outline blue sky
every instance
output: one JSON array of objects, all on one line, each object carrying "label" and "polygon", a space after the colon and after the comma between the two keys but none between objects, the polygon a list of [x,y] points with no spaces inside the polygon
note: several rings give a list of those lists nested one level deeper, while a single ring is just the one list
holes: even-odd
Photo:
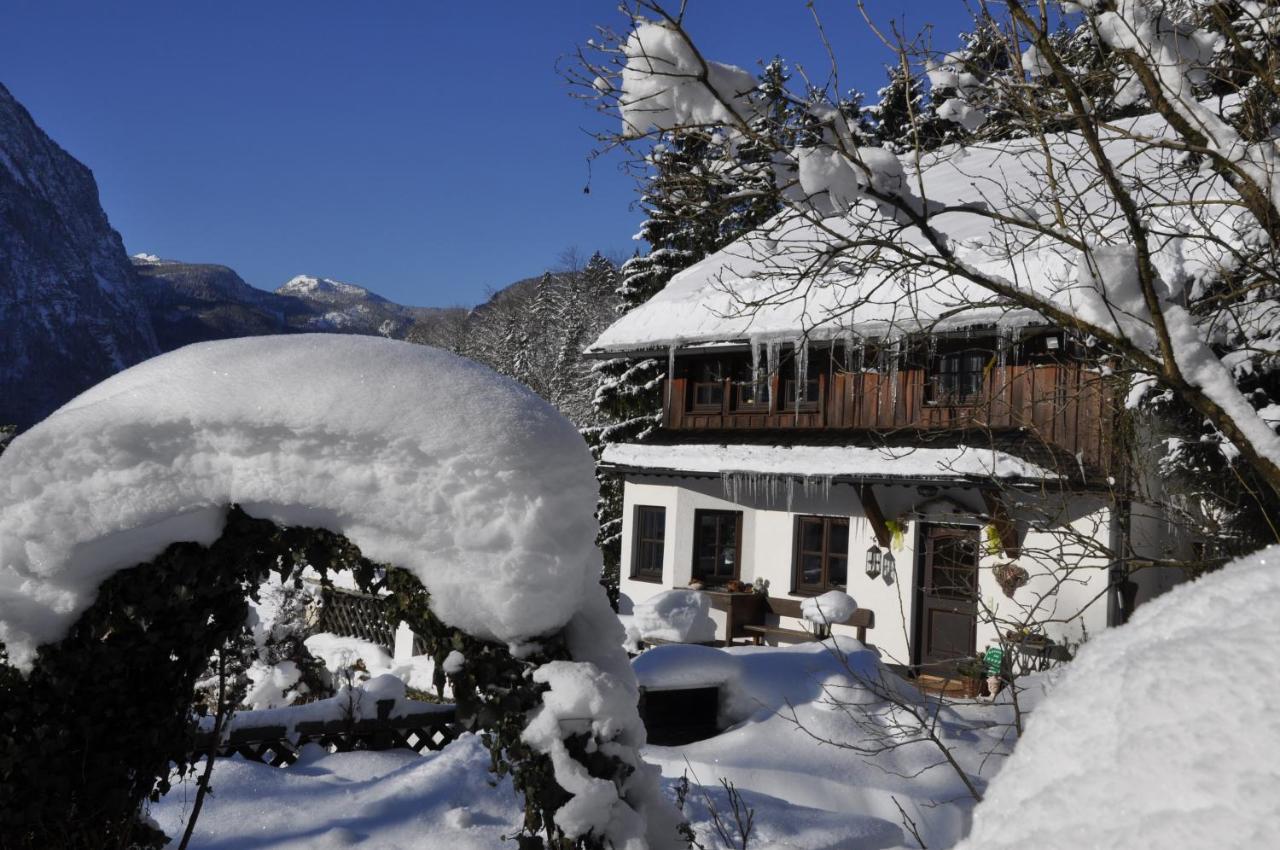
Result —
[{"label": "blue sky", "polygon": [[[328,0],[198,3],[154,0],[5,0],[0,11],[0,78],[51,136],[96,173],[104,207],[130,252],[230,265],[255,286],[273,289],[295,274],[315,274],[362,284],[402,304],[475,304],[493,287],[552,268],[566,247],[630,254],[639,219],[632,182],[611,159],[594,163],[590,194],[583,194],[592,142],[583,128],[600,128],[600,119],[571,97],[555,70],[556,60],[593,34],[594,23],[622,24],[613,0],[547,0],[543,2],[332,2]],[[825,77],[826,59],[803,0],[690,0],[687,24],[706,56],[750,68],[776,53]],[[817,5],[839,54],[843,86],[875,91],[890,57],[867,30],[850,0],[819,0]],[[895,16],[914,31],[932,22],[937,46],[950,46],[967,19],[960,0],[901,3],[872,0],[872,13],[883,21]]]}]

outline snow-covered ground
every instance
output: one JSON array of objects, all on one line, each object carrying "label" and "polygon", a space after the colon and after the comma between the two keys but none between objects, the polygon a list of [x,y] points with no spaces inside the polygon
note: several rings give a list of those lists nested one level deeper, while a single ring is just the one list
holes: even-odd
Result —
[{"label": "snow-covered ground", "polygon": [[[891,733],[891,723],[907,719],[871,694],[857,679],[878,682],[884,673],[873,654],[847,638],[836,645],[811,643],[782,648],[738,647],[726,650],[684,645],[661,646],[640,656],[634,664],[638,679],[652,688],[721,685],[723,734],[684,746],[645,748],[646,760],[662,766],[666,791],[673,799],[683,773],[692,781],[684,811],[705,847],[721,847],[709,811],[730,812],[729,798],[720,780],[732,782],[755,815],[751,847],[826,850],[911,846],[898,806],[911,815],[929,846],[949,846],[965,833],[972,804],[956,774],[943,763],[936,745],[921,741],[873,756],[825,743],[818,738],[862,745]],[[396,847],[493,847],[521,816],[520,804],[507,782],[489,786],[486,754],[475,737],[465,736],[438,754],[362,753],[323,755],[312,749],[293,767],[276,769],[235,758],[219,761],[213,778],[217,794],[207,802],[193,846],[210,850],[235,847],[274,848],[342,846]],[[1013,738],[1010,704],[965,704],[941,710],[894,677],[885,679],[898,697],[936,717],[941,736],[982,786],[999,768]],[[170,834],[180,831],[193,789],[181,784],[154,808],[153,815]],[[833,696],[866,705],[866,714],[843,711],[829,703]],[[1037,679],[1023,697],[1027,708],[1035,706],[1046,682]]]},{"label": "snow-covered ground", "polygon": [[[495,787],[489,786],[488,756],[478,737],[467,734],[439,753],[420,756],[408,750],[327,754],[314,745],[305,747],[298,763],[284,770],[236,758],[218,760],[212,779],[214,794],[207,799],[191,845],[202,850],[312,850],[356,846],[389,850],[443,848],[454,850],[491,850],[502,845],[501,837],[518,821],[523,807],[508,780]],[[195,794],[195,782],[180,783],[152,809],[151,815],[170,836],[180,835]]]},{"label": "snow-covered ground", "polygon": [[[1187,585],[1146,606],[1130,624],[1099,635],[1056,675],[1025,680],[1021,701],[1028,732],[1011,758],[1013,709],[1009,701],[959,703],[931,714],[941,740],[987,798],[976,808],[935,744],[922,741],[871,753],[873,742],[892,742],[893,719],[905,720],[855,681],[880,675],[875,655],[853,641],[782,648],[662,646],[641,655],[633,664],[639,681],[651,688],[721,685],[721,735],[683,746],[644,748],[645,758],[663,767],[665,791],[673,797],[681,774],[696,778],[684,810],[704,846],[720,849],[706,803],[726,814],[730,801],[719,780],[732,781],[756,817],[751,849],[838,850],[917,846],[902,812],[912,819],[928,847],[1069,847],[1152,848],[1181,844],[1199,847],[1265,848],[1275,846],[1274,825],[1280,817],[1280,727],[1268,681],[1259,675],[1280,638],[1280,547],[1273,547]],[[439,848],[495,847],[521,810],[508,784],[489,786],[483,747],[468,735],[438,754],[360,753],[326,756],[311,752],[294,768],[275,769],[234,759],[220,761],[194,846],[205,850],[344,846]],[[180,831],[192,788],[182,784],[154,808],[153,815],[170,834]],[[887,680],[902,704],[929,708],[906,683]],[[866,711],[840,709],[830,697],[865,705]]]}]

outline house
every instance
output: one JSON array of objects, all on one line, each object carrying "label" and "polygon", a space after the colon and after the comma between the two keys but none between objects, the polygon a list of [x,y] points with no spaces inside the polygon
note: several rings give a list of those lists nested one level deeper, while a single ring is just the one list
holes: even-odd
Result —
[{"label": "house", "polygon": [[[889,661],[915,667],[945,667],[1003,638],[1032,653],[1063,652],[1104,628],[1123,621],[1136,604],[1177,579],[1166,570],[1133,570],[1137,563],[1187,544],[1142,497],[1144,472],[1133,467],[1133,435],[1122,425],[1125,390],[1094,347],[1040,315],[999,301],[965,281],[904,269],[911,283],[856,262],[872,227],[887,241],[920,237],[864,203],[819,220],[788,214],[675,276],[662,292],[609,327],[587,350],[596,357],[663,358],[667,371],[661,427],[634,443],[607,446],[601,466],[625,480],[620,589],[622,610],[662,590],[698,585],[711,594],[724,638],[742,636],[732,613],[734,592],[767,581],[770,597],[796,600],[833,589],[845,590],[877,617],[871,640]],[[992,181],[1003,187],[1005,201],[1035,203],[1038,147],[1030,140],[933,156],[911,180],[927,186],[930,200],[955,207],[989,197]],[[1081,298],[1073,257],[1031,243],[1012,252],[989,218],[946,211],[938,217],[971,261],[1063,298]],[[1062,135],[1053,143],[1064,149],[1077,142]]]}]

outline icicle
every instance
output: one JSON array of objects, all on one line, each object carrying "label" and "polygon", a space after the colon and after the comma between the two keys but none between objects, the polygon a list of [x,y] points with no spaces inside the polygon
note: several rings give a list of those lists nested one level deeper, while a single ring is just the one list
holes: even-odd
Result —
[{"label": "icicle", "polygon": [[789,513],[792,509],[794,498],[794,493],[795,477],[788,475],[786,478],[786,507]]},{"label": "icicle", "polygon": [[673,342],[669,345],[668,354],[667,374],[668,380],[674,378],[675,372],[675,361],[677,344]]},{"label": "icicle", "polygon": [[898,383],[901,337],[892,340],[889,349],[889,355],[890,360],[888,372],[888,378],[890,385],[890,409],[896,413],[898,394]]},{"label": "icicle", "polygon": [[809,350],[807,337],[802,336],[795,343],[796,376],[797,390],[797,408],[801,402],[807,401],[806,390]]},{"label": "icicle", "polygon": [[761,397],[760,353],[760,345],[757,339],[753,338],[750,340],[752,360],[751,370],[752,392],[753,404],[758,405]]},{"label": "icicle", "polygon": [[778,374],[778,363],[780,347],[780,343],[776,340],[769,340],[766,344],[766,358],[768,373],[766,380],[768,391],[768,401],[771,410],[774,404],[773,391],[773,378]]},{"label": "icicle", "polygon": [[1002,368],[1006,366],[1008,362],[1008,355],[1011,345],[1013,337],[1013,329],[1006,325],[998,325],[997,348],[997,366]]}]

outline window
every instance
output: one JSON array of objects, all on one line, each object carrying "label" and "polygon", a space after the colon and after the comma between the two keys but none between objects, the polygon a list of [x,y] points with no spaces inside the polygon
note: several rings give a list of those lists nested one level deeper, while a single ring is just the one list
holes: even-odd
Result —
[{"label": "window", "polygon": [[721,583],[737,579],[739,575],[739,557],[742,513],[733,511],[697,510],[695,516],[693,566],[693,577],[712,583]]},{"label": "window", "polygon": [[722,363],[718,360],[700,360],[692,366],[692,404],[694,409],[721,409],[724,397],[724,373]]},{"label": "window", "polygon": [[632,578],[650,581],[662,581],[665,531],[665,507],[637,506],[635,510],[635,519],[633,535],[634,540],[632,564]]},{"label": "window", "polygon": [[797,356],[794,350],[784,354],[778,367],[779,381],[782,392],[780,411],[810,410],[817,409],[820,395],[820,385],[819,374],[827,370],[830,363],[830,356],[828,350],[810,349],[805,352],[805,365],[803,381],[797,381]]},{"label": "window", "polygon": [[735,363],[733,371],[734,407],[736,411],[767,411],[768,407],[767,381],[768,377],[762,363],[758,373],[753,373],[752,360],[744,358]]},{"label": "window", "polygon": [[818,593],[833,589],[843,589],[847,586],[849,533],[849,519],[841,517],[800,516],[796,522],[796,545],[794,571],[794,583],[796,591],[802,593]]},{"label": "window", "polygon": [[986,374],[994,359],[993,350],[982,348],[967,348],[939,352],[932,357],[930,383],[930,402],[938,404],[972,404],[978,400],[982,391]]}]

